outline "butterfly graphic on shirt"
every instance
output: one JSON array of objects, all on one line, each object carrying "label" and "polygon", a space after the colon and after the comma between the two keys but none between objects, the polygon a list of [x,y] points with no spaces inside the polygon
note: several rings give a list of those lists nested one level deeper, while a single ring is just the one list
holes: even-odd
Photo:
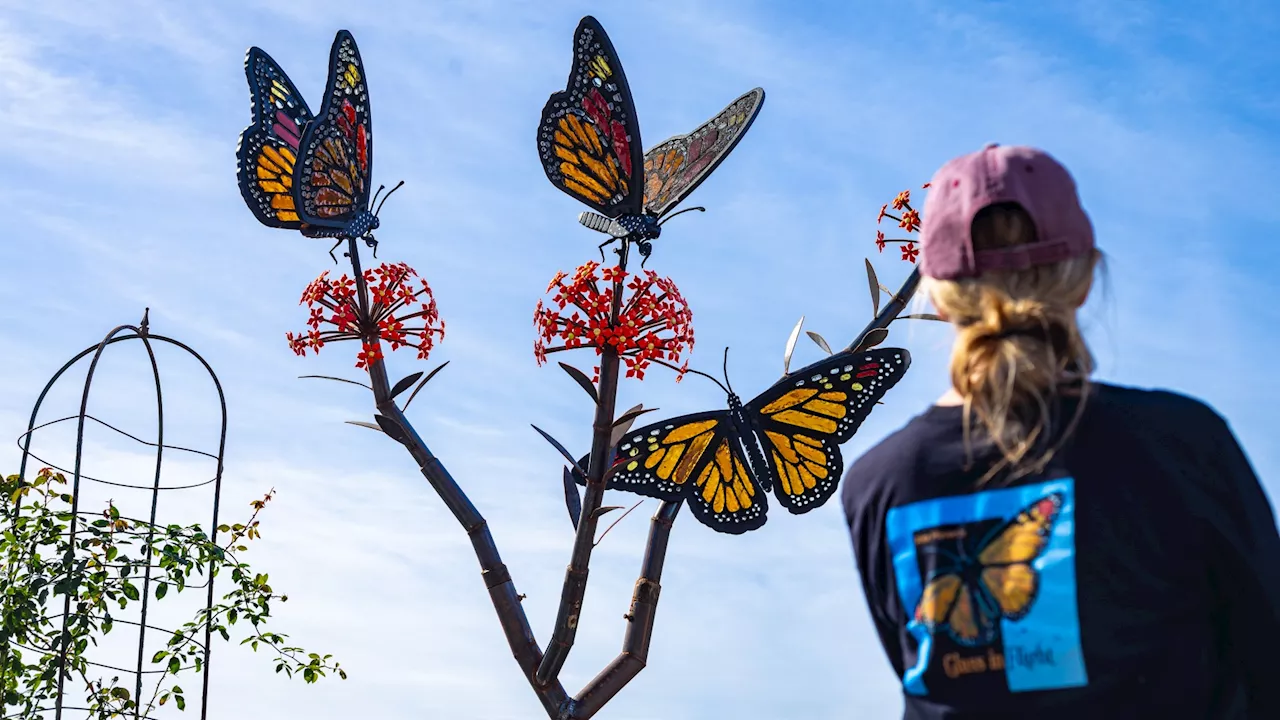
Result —
[{"label": "butterfly graphic on shirt", "polygon": [[[739,534],[761,527],[767,519],[767,492],[772,491],[780,504],[793,514],[804,514],[824,504],[834,494],[844,469],[838,446],[849,440],[885,393],[897,383],[910,365],[910,354],[905,349],[885,348],[866,351],[843,351],[790,374],[745,404],[727,387],[729,409],[685,415],[626,432],[614,449],[606,487],[667,501],[686,501],[697,520],[720,533]],[[586,479],[574,472],[579,485]],[[578,464],[586,469],[587,457]]]},{"label": "butterfly graphic on shirt", "polygon": [[[370,198],[373,144],[369,100],[363,65],[354,39],[346,29],[338,32],[331,50],[327,85],[320,111],[313,115],[297,88],[282,69],[265,51],[253,46],[246,56],[246,73],[252,97],[252,123],[242,132],[237,153],[239,186],[246,203],[260,222],[271,227],[299,230],[304,236],[337,238],[339,245],[343,240],[360,239],[376,250],[376,240],[371,232],[379,227],[378,210],[372,207],[383,187]],[[398,185],[381,198],[385,202]]]},{"label": "butterfly graphic on shirt", "polygon": [[616,240],[636,243],[642,257],[647,260],[651,252],[651,241],[659,237],[662,224],[671,217],[676,206],[698,187],[738,144],[759,112],[766,94],[758,87],[736,99],[718,114],[689,134],[672,137],[644,154],[634,102],[620,61],[608,36],[595,18],[588,16],[582,19],[574,35],[574,57],[566,90],[552,94],[544,107],[538,132],[538,146],[545,173],[555,186],[593,209],[578,216],[584,226],[611,236],[600,247]]},{"label": "butterfly graphic on shirt", "polygon": [[[1062,493],[1052,493],[1024,508],[1009,520],[970,542],[967,537],[945,549],[932,545],[931,569],[914,617],[932,633],[942,628],[960,645],[970,647],[990,644],[995,638],[1001,619],[1015,621],[1025,617],[1034,605],[1039,589],[1039,574],[1032,564],[1044,551],[1063,503]],[[935,528],[923,533],[942,533],[945,528]]]}]

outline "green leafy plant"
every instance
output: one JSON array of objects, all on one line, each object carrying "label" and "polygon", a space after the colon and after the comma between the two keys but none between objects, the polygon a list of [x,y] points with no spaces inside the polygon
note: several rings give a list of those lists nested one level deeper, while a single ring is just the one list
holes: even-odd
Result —
[{"label": "green leafy plant", "polygon": [[[213,538],[197,524],[160,526],[123,516],[112,502],[100,514],[74,512],[65,476],[45,467],[31,481],[14,474],[0,481],[0,501],[4,529],[0,539],[0,680],[5,718],[41,718],[61,694],[65,706],[72,706],[69,682],[82,685],[89,718],[152,717],[157,708],[171,702],[182,711],[188,702],[179,678],[203,672],[203,647],[196,637],[216,634],[230,642],[232,625],[248,629],[240,644],[274,651],[276,673],[300,674],[308,684],[333,673],[345,679],[346,673],[330,657],[285,644],[289,636],[266,629],[273,602],[288,600],[272,588],[265,573],[257,573],[236,556],[248,550],[247,542],[260,537],[258,516],[275,492],[251,503],[253,514],[245,523],[219,525]],[[130,688],[120,683],[120,677],[97,677],[100,667],[89,661],[88,653],[115,625],[111,611],[121,611],[151,595],[155,602],[196,587],[205,588],[214,576],[229,586],[219,602],[196,612],[193,618],[172,632],[164,648],[151,656],[153,671],[145,689],[139,674]]]}]

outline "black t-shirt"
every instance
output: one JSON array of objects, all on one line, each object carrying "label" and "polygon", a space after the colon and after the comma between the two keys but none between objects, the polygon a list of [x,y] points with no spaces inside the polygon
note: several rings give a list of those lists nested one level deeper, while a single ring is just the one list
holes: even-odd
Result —
[{"label": "black t-shirt", "polygon": [[[1204,403],[1173,393],[1096,384],[1075,432],[1043,473],[1010,482],[976,485],[991,463],[982,452],[966,472],[961,407],[933,406],[857,460],[844,478],[843,502],[867,602],[885,651],[903,683],[906,718],[1087,718],[1280,719],[1280,538],[1269,500],[1225,421]],[[1062,400],[1058,417],[1070,419],[1076,401]]]}]

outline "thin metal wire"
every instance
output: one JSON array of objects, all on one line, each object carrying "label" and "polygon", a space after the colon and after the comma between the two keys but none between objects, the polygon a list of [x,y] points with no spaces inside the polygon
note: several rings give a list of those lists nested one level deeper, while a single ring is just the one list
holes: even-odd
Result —
[{"label": "thin metal wire", "polygon": [[[68,470],[48,463],[30,451],[34,431],[72,419],[78,420],[73,469],[71,518],[66,536],[73,547],[77,533],[81,480],[112,486],[149,490],[151,497],[146,548],[154,539],[160,491],[198,488],[213,484],[212,519],[209,533],[210,543],[216,543],[227,427],[226,399],[220,381],[210,365],[198,352],[178,340],[150,333],[146,313],[140,325],[121,325],[111,330],[101,342],[82,351],[62,366],[50,379],[39,395],[32,409],[27,431],[19,437],[22,452],[18,476],[25,479],[29,458],[64,472]],[[116,343],[141,339],[147,354],[156,393],[157,436],[154,442],[132,435],[88,414],[88,401],[98,363],[106,348]],[[153,341],[174,346],[197,360],[211,379],[217,393],[220,417],[217,454],[196,449],[166,445],[164,441],[164,413],[163,390]],[[155,451],[154,476],[149,486],[110,481],[85,475],[82,471],[86,421],[93,421]],[[36,425],[39,411],[52,388],[71,367],[91,353],[92,357],[84,382],[78,414]],[[119,619],[114,622],[138,628],[138,648],[134,670],[92,662],[88,665],[136,675],[134,720],[142,718],[142,677],[163,672],[144,669],[146,634],[147,629],[172,634],[177,633],[147,623],[153,564],[148,561],[144,570],[140,615],[138,622]],[[217,466],[213,478],[195,484],[167,486],[161,484],[165,448],[201,455],[215,460]],[[187,636],[203,653],[203,677],[200,719],[207,720],[210,662],[215,559],[210,557],[206,582],[189,588],[206,588],[204,635],[203,643]],[[60,636],[58,689],[54,705],[55,720],[61,720],[64,710],[88,710],[64,703],[64,686],[66,675],[68,625],[72,617],[69,593],[64,598]],[[70,578],[74,565],[74,550],[67,558],[67,573]],[[19,496],[14,505],[15,516],[20,513],[22,500]],[[6,666],[0,663],[0,681]]]}]

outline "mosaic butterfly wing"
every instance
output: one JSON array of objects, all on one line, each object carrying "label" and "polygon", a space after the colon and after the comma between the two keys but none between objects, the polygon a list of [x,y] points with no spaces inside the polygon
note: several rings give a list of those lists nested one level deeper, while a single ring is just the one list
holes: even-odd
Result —
[{"label": "mosaic butterfly wing", "polygon": [[[734,394],[729,396],[729,409],[682,416],[629,431],[615,447],[608,487],[668,501],[686,501],[698,521],[719,532],[739,534],[761,527],[767,519],[767,492],[771,490],[782,506],[793,514],[802,514],[822,505],[835,493],[844,468],[838,445],[850,440],[873,407],[904,374],[910,364],[910,354],[904,349],[883,348],[860,352],[844,351],[790,374],[744,406]],[[574,472],[580,485],[586,481]]]},{"label": "mosaic butterfly wing", "polygon": [[765,96],[763,88],[755,88],[735,100],[717,115],[690,133],[670,138],[651,149],[644,156],[644,209],[658,218],[667,215],[705,180],[739,143],[760,112]]},{"label": "mosaic butterfly wing", "polygon": [[606,33],[595,18],[587,15],[579,24],[574,37],[574,56],[566,90],[551,95],[543,110],[538,132],[538,147],[545,173],[553,185],[608,218],[641,213],[643,199],[643,157],[640,133],[633,100],[620,60]]},{"label": "mosaic butterfly wing", "polygon": [[700,521],[717,531],[736,534],[760,527],[766,520],[767,500],[745,452],[741,426],[730,411],[723,410],[683,416],[631,431],[620,440],[616,451],[615,468],[608,487],[669,501],[685,500]]},{"label": "mosaic butterfly wing", "polygon": [[373,151],[370,106],[363,65],[355,42],[348,30],[338,32],[331,50],[329,74],[323,103],[315,119],[306,128],[300,141],[300,157],[293,190],[298,213],[302,221],[317,228],[314,234],[351,238],[363,237],[378,226],[377,219],[369,209]]},{"label": "mosaic butterfly wing", "polygon": [[1001,619],[1016,621],[1025,616],[1034,604],[1039,588],[1039,575],[1032,563],[1047,548],[1051,530],[1063,506],[1063,495],[1054,492],[1038,500],[992,531],[957,556],[941,558],[925,587],[915,613],[916,620],[924,624],[931,633],[942,627],[960,645],[971,647],[989,644],[996,636]]},{"label": "mosaic butterfly wing", "polygon": [[904,374],[910,363],[910,355],[905,349],[881,348],[861,352],[843,351],[792,373],[746,405],[746,416],[752,423],[763,453],[768,475],[775,484],[773,491],[780,503],[794,514],[802,514],[822,505],[834,494],[844,471],[839,446],[851,439],[879,400]]},{"label": "mosaic butterfly wing", "polygon": [[249,208],[260,222],[267,226],[288,229],[301,229],[303,224],[297,211],[292,190],[296,162],[303,131],[314,117],[304,99],[286,74],[268,54],[259,48],[251,47],[246,56],[245,69],[252,99],[252,122],[240,135],[237,151],[237,174],[240,191]]}]

